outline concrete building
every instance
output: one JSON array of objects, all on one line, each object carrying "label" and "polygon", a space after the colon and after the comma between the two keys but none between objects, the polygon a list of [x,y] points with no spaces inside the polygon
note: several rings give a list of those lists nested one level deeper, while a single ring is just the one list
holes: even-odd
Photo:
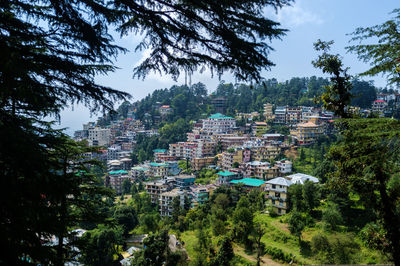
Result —
[{"label": "concrete building", "polygon": [[177,142],[179,143],[169,144],[169,155],[178,158],[176,159],[180,159],[184,158],[184,154],[185,149],[184,144],[185,146],[185,142]]},{"label": "concrete building", "polygon": [[212,157],[194,158],[192,158],[191,163],[191,167],[193,171],[199,171],[204,167],[215,164],[215,158],[214,156]]},{"label": "concrete building", "polygon": [[245,179],[233,180],[228,183],[232,186],[237,185],[235,184],[243,185],[243,186],[247,191],[256,190],[263,191],[265,186],[265,182],[262,180],[250,178],[243,178]]},{"label": "concrete building", "polygon": [[382,100],[375,100],[372,104],[372,111],[378,113],[383,113],[387,107],[387,105],[388,105],[386,101]]},{"label": "concrete building", "polygon": [[252,125],[252,131],[254,136],[258,136],[259,137],[266,133],[268,129],[268,124],[265,122],[254,122]]},{"label": "concrete building", "polygon": [[228,171],[221,171],[217,173],[218,177],[218,184],[227,184],[232,180],[240,178],[238,177],[240,176],[236,173],[235,173]]},{"label": "concrete building", "polygon": [[205,204],[209,198],[210,192],[208,188],[206,186],[202,185],[201,186],[191,187],[189,192],[192,203],[192,207],[200,206]]},{"label": "concrete building", "polygon": [[131,175],[134,180],[140,179],[138,180],[144,180],[147,175],[149,175],[149,168],[138,166],[131,168]]},{"label": "concrete building", "polygon": [[204,120],[203,121],[203,128],[202,128],[204,132],[208,132],[214,134],[223,133],[227,133],[233,131],[236,126],[236,121],[233,117],[226,116],[220,113],[217,113],[212,115],[208,118]]},{"label": "concrete building", "polygon": [[125,179],[126,180],[131,180],[131,178],[128,171],[123,170],[120,170],[116,171],[110,171],[107,178],[106,179],[106,183],[108,178],[108,184],[108,185],[116,191],[116,194],[121,194],[122,192],[122,185]]},{"label": "concrete building", "polygon": [[301,122],[302,112],[302,108],[300,107],[286,107],[286,119],[285,123],[291,126],[293,126]]},{"label": "concrete building", "polygon": [[188,175],[177,175],[179,176],[175,176],[175,183],[176,187],[182,190],[187,190],[191,187],[190,186],[194,185],[195,177],[196,176]]},{"label": "concrete building", "polygon": [[270,166],[270,163],[268,162],[255,161],[251,161],[251,162],[241,164],[240,166],[240,170],[243,176],[244,177],[248,178],[256,176],[257,169],[261,167],[265,167]]},{"label": "concrete building", "polygon": [[89,145],[94,146],[106,146],[110,144],[110,141],[111,131],[109,128],[91,127],[89,128],[88,129],[88,135]]},{"label": "concrete building", "polygon": [[168,105],[163,105],[159,107],[159,111],[161,116],[164,117],[172,113],[173,111],[173,109]]},{"label": "concrete building", "polygon": [[286,122],[286,106],[277,106],[275,110],[275,120],[274,118],[275,123],[285,124]]},{"label": "concrete building", "polygon": [[221,145],[223,151],[224,149],[224,151],[231,147],[236,146],[241,146],[245,143],[250,139],[248,136],[225,136],[227,137],[223,137],[219,138],[219,142]]},{"label": "concrete building", "polygon": [[284,159],[282,160],[278,161],[277,160],[275,165],[279,168],[280,175],[281,174],[287,174],[292,172],[292,167],[293,163],[291,161]]},{"label": "concrete building", "polygon": [[268,122],[268,120],[273,120],[275,117],[273,113],[273,105],[269,103],[265,103],[263,107],[264,107],[264,113],[263,113],[265,118]]},{"label": "concrete building", "polygon": [[160,196],[162,193],[167,192],[170,187],[169,187],[168,183],[164,180],[157,180],[159,181],[154,181],[146,182],[145,184],[145,188],[148,194],[150,195],[152,203],[155,204],[159,202]]},{"label": "concrete building", "polygon": [[284,214],[287,212],[288,206],[287,200],[288,198],[288,189],[292,182],[285,178],[281,177],[278,177],[273,179],[266,182],[266,185],[265,190],[267,193],[266,197],[267,197],[269,204],[270,204],[274,207],[278,214]]},{"label": "concrete building", "polygon": [[256,161],[263,161],[273,159],[278,156],[281,152],[281,148],[277,146],[264,146],[260,147],[253,149],[252,154],[252,159]]},{"label": "concrete building", "polygon": [[304,123],[298,124],[296,130],[291,132],[291,136],[297,139],[298,144],[301,145],[308,145],[314,143],[316,140],[324,131],[323,125],[316,124],[310,121],[306,123]]},{"label": "concrete building", "polygon": [[[169,152],[165,149],[154,149],[153,152],[154,160],[158,162],[159,161],[161,161],[160,156],[171,156],[167,153]],[[172,155],[171,157],[173,157]]]},{"label": "concrete building", "polygon": [[211,104],[214,105],[215,111],[218,113],[225,113],[226,111],[227,102],[227,98],[222,96],[218,97],[216,97],[212,99],[211,100]]},{"label": "concrete building", "polygon": [[150,174],[154,177],[164,177],[168,175],[168,163],[149,163],[148,165],[150,172]]},{"label": "concrete building", "polygon": [[178,197],[180,201],[180,205],[183,206],[186,193],[185,192],[178,189],[173,189],[173,190],[161,193],[159,199],[159,207],[160,215],[164,217],[166,216],[171,217],[173,212],[173,202],[176,197]]},{"label": "concrete building", "polygon": [[276,166],[260,166],[255,169],[253,177],[263,180],[268,180],[277,177],[279,174],[279,168]]},{"label": "concrete building", "polygon": [[233,168],[233,164],[237,163],[239,164],[245,162],[249,162],[250,160],[251,150],[246,148],[244,149],[229,149],[226,151],[222,153],[222,155],[220,163],[219,163],[223,169],[229,169]]}]

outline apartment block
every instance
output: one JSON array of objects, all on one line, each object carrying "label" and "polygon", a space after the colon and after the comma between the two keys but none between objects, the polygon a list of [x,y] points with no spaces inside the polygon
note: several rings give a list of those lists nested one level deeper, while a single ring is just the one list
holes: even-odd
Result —
[{"label": "apartment block", "polygon": [[96,146],[105,146],[109,145],[111,136],[111,130],[108,128],[93,127],[89,127],[88,130],[88,135],[89,145]]},{"label": "apartment block", "polygon": [[212,115],[208,118],[203,120],[203,128],[202,128],[204,132],[209,132],[214,134],[221,133],[227,133],[233,131],[236,126],[236,121],[233,117],[226,116],[220,113],[217,113]]},{"label": "apartment block", "polygon": [[292,131],[291,132],[291,136],[297,139],[298,144],[301,145],[308,145],[314,143],[320,135],[324,133],[324,126],[319,124],[316,124],[310,121],[310,122],[298,124],[296,130]]},{"label": "apartment block", "polygon": [[116,171],[110,171],[107,178],[105,179],[108,179],[108,185],[117,192],[115,193],[117,194],[121,194],[122,192],[122,185],[125,179],[126,180],[131,180],[131,178],[128,171],[123,170],[120,170]]},{"label": "apartment block", "polygon": [[176,197],[178,197],[180,201],[180,205],[183,206],[186,193],[187,192],[182,191],[178,189],[173,189],[173,190],[161,193],[159,199],[159,207],[160,215],[165,217],[166,216],[171,217],[173,212],[173,202]]},{"label": "apartment block", "polygon": [[150,195],[152,204],[155,204],[159,202],[160,195],[165,192],[169,189],[169,186],[167,182],[163,180],[158,180],[160,181],[156,181],[146,182],[145,184],[145,188],[148,194]]},{"label": "apartment block", "polygon": [[214,156],[212,157],[194,158],[192,158],[191,163],[191,167],[193,171],[199,171],[204,167],[215,164],[215,158]]},{"label": "apartment block", "polygon": [[275,123],[285,124],[286,122],[286,106],[277,106],[275,110],[275,120],[274,118]]},{"label": "apartment block", "polygon": [[281,148],[277,146],[263,146],[261,147],[255,148],[252,153],[252,159],[256,161],[263,161],[273,159],[278,156],[281,152]]},{"label": "apartment block", "polygon": [[148,164],[150,173],[153,177],[164,177],[168,175],[168,163],[150,163]]},{"label": "apartment block", "polygon": [[287,212],[288,206],[287,199],[288,201],[288,189],[292,182],[285,178],[281,177],[278,177],[273,179],[266,182],[266,185],[265,190],[267,193],[266,198],[267,196],[268,201],[276,210],[278,214],[284,214]]},{"label": "apartment block", "polygon": [[273,120],[275,117],[273,113],[273,105],[269,103],[265,103],[263,107],[264,107],[264,113],[263,113],[265,118],[267,119],[265,120]]}]

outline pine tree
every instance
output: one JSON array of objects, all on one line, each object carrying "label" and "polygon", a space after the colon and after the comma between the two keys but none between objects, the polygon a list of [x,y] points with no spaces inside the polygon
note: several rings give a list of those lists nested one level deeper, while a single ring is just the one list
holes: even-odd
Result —
[{"label": "pine tree", "polygon": [[[8,0],[0,3],[0,136],[0,225],[0,248],[10,251],[1,254],[0,261],[12,265],[28,259],[35,263],[48,264],[61,264],[68,259],[62,243],[56,248],[42,243],[44,239],[57,235],[61,240],[68,235],[68,226],[81,222],[80,217],[85,214],[89,218],[98,215],[88,211],[100,197],[96,196],[100,187],[95,187],[93,179],[85,174],[75,176],[80,155],[75,154],[84,151],[59,132],[52,130],[52,125],[41,121],[46,116],[58,117],[62,109],[69,105],[77,103],[83,104],[93,111],[105,111],[113,109],[113,102],[129,99],[129,94],[95,83],[94,76],[116,70],[112,63],[118,54],[128,51],[116,45],[107,30],[112,25],[124,35],[130,32],[145,32],[145,38],[138,48],[148,48],[152,50],[150,57],[134,70],[136,76],[143,77],[151,70],[162,71],[176,78],[182,70],[191,72],[206,66],[219,73],[230,69],[238,79],[259,79],[261,70],[273,66],[267,55],[272,48],[264,41],[283,36],[285,31],[275,22],[263,17],[263,7],[271,6],[277,9],[293,1],[289,0],[213,1],[209,0],[193,1],[165,1],[155,0],[135,1],[113,0],[106,1],[88,0],[69,1],[39,0]],[[81,213],[76,214],[71,211],[73,205],[80,206]],[[83,196],[90,192],[92,196]]]}]

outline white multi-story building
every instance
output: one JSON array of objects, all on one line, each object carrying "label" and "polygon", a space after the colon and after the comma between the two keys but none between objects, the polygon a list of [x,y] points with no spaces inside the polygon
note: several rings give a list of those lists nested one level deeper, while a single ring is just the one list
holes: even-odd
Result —
[{"label": "white multi-story building", "polygon": [[282,174],[292,173],[292,166],[293,165],[291,161],[287,160],[284,159],[284,160],[277,161],[275,165],[279,168],[279,172]]},{"label": "white multi-story building", "polygon": [[88,129],[88,136],[89,144],[93,146],[105,146],[109,145],[111,132],[109,128],[92,127]]},{"label": "white multi-story building", "polygon": [[112,145],[111,147],[107,148],[107,160],[109,161],[114,160],[118,160],[119,158],[119,153],[121,150],[121,146],[117,145]]},{"label": "white multi-story building", "polygon": [[233,130],[236,126],[236,121],[234,118],[226,116],[220,113],[217,113],[212,115],[208,118],[204,120],[203,121],[203,128],[202,128],[204,132],[213,133],[213,134],[226,133],[233,131]]},{"label": "white multi-story building", "polygon": [[383,113],[387,106],[388,105],[386,101],[382,100],[375,100],[372,104],[372,108],[373,112],[382,113]]},{"label": "white multi-story building", "polygon": [[286,106],[277,106],[275,110],[275,122],[278,123],[282,123],[282,124],[286,123]]},{"label": "white multi-story building", "polygon": [[174,198],[179,197],[180,203],[180,204],[183,208],[186,192],[183,191],[178,189],[173,189],[173,190],[166,192],[161,193],[159,199],[159,207],[160,215],[162,216],[166,216],[170,217],[172,216],[173,208],[173,202]]}]

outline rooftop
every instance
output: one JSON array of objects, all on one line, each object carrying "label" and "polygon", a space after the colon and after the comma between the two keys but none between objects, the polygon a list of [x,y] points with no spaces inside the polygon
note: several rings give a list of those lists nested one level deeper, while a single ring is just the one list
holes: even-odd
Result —
[{"label": "rooftop", "polygon": [[227,171],[221,171],[217,173],[217,175],[224,176],[233,176],[238,174]]},{"label": "rooftop", "polygon": [[267,184],[278,185],[284,186],[288,186],[292,185],[292,182],[289,180],[283,177],[278,177],[273,179],[272,179],[266,182]]},{"label": "rooftop", "polygon": [[232,117],[226,116],[220,113],[217,113],[212,115],[208,118],[211,119],[233,119]]},{"label": "rooftop", "polygon": [[128,174],[128,171],[123,170],[119,170],[117,171],[113,171],[109,172],[110,175],[119,174]]},{"label": "rooftop", "polygon": [[306,122],[308,123],[298,124],[298,127],[318,127],[320,126],[312,122]]},{"label": "rooftop", "polygon": [[295,173],[297,174],[293,174],[286,177],[289,179],[290,179],[293,184],[297,183],[298,184],[304,184],[304,182],[309,181],[316,183],[320,182],[319,181],[319,179],[315,177],[308,175],[300,173]]},{"label": "rooftop", "polygon": [[168,163],[156,163],[152,162],[154,163],[149,163],[150,166],[168,166]]},{"label": "rooftop", "polygon": [[153,152],[156,153],[165,153],[166,151],[166,149],[154,149]]},{"label": "rooftop", "polygon": [[230,181],[231,184],[237,184],[241,183],[247,186],[259,187],[266,183],[265,182],[265,181],[259,179],[247,178],[243,178],[245,179],[235,180]]}]

